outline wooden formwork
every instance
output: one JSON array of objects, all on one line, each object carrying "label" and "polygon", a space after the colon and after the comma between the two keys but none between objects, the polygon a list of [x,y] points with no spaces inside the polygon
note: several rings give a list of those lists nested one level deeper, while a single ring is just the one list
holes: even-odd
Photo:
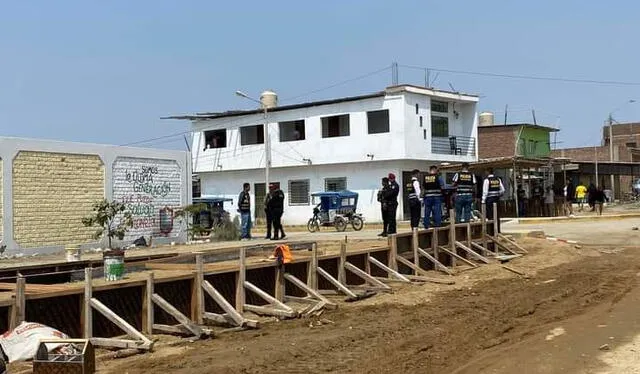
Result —
[{"label": "wooden formwork", "polygon": [[[377,292],[393,292],[393,283],[428,282],[453,284],[457,273],[499,260],[506,256],[516,256],[526,253],[525,249],[509,238],[496,232],[496,223],[483,218],[478,222],[457,224],[391,235],[386,246],[351,250],[347,238],[336,252],[324,253],[312,242],[309,251],[295,251],[293,260],[286,264],[279,264],[272,260],[247,256],[247,248],[241,247],[229,261],[209,262],[210,253],[198,252],[179,257],[175,263],[151,261],[146,264],[146,271],[128,274],[128,279],[112,282],[92,278],[92,268],[85,269],[85,282],[76,284],[40,285],[27,284],[24,278],[18,275],[11,298],[0,298],[0,328],[8,329],[24,320],[43,323],[60,330],[75,338],[91,339],[94,345],[149,350],[153,345],[152,334],[165,333],[185,335],[197,338],[211,336],[216,332],[209,326],[218,325],[239,329],[260,327],[255,314],[289,318],[312,315],[325,308],[336,308],[337,304],[326,295],[344,295],[347,302],[369,297]],[[116,339],[124,332],[130,340]]]}]

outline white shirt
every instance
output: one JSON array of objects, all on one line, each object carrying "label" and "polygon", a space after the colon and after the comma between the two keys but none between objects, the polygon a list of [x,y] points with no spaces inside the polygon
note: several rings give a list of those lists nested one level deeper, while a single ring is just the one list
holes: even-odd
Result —
[{"label": "white shirt", "polygon": [[419,180],[418,182],[417,178],[413,177],[412,180],[412,184],[415,191],[417,197],[420,198],[421,194],[421,190]]},{"label": "white shirt", "polygon": [[[482,201],[483,205],[486,201],[486,198],[488,194],[489,186],[489,177],[493,177],[495,175],[491,174],[486,177],[483,182],[482,197]],[[500,195],[504,194],[505,190],[501,179],[499,179],[500,185]]]}]

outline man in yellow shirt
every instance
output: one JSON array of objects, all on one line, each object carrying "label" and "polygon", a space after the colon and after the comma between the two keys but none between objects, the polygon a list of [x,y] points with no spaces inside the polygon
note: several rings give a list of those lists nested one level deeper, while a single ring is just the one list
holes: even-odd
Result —
[{"label": "man in yellow shirt", "polygon": [[583,205],[586,200],[587,188],[580,182],[578,186],[576,188],[576,198],[579,205],[579,211],[583,211]]}]

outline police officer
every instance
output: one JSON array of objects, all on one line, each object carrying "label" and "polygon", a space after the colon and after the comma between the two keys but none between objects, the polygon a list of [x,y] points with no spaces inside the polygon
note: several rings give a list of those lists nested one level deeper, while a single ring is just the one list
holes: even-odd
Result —
[{"label": "police officer", "polygon": [[385,198],[385,194],[387,194],[390,188],[388,176],[381,179],[381,188],[378,192],[377,196],[377,200],[381,206],[381,215],[383,223],[383,230],[378,236],[386,237],[388,234],[388,213],[387,202]]},{"label": "police officer", "polygon": [[398,203],[397,199],[400,191],[400,187],[396,180],[395,174],[389,172],[388,176],[389,182],[389,189],[385,191],[384,198],[386,202],[387,216],[388,223],[387,234],[396,234],[397,230],[396,216],[397,212]]},{"label": "police officer", "polygon": [[473,198],[474,192],[475,194],[476,182],[475,175],[469,172],[469,164],[465,162],[462,165],[462,171],[457,173],[453,177],[453,183],[456,188],[455,208],[456,214],[456,223],[463,222],[470,222]]},{"label": "police officer", "polygon": [[269,201],[269,210],[272,216],[273,224],[274,235],[271,240],[285,239],[286,236],[282,226],[281,219],[283,215],[284,205],[284,195],[283,191],[274,184],[270,184],[269,187],[271,197]]},{"label": "police officer", "polygon": [[[487,175],[483,183],[482,204],[486,204],[487,219],[494,220],[493,211],[493,204],[498,202],[500,198],[504,194],[505,190],[502,182],[500,178],[495,176],[494,173],[493,168],[487,168]],[[495,219],[497,220],[498,232],[500,232],[500,220],[499,215]],[[498,235],[495,232],[494,235]]]},{"label": "police officer", "polygon": [[420,183],[418,179],[419,177],[420,171],[415,168],[412,172],[412,176],[411,181],[405,185],[405,195],[407,196],[410,214],[411,229],[419,227],[421,205],[420,200],[421,192]]},{"label": "police officer", "polygon": [[252,225],[251,218],[251,206],[250,187],[250,183],[244,183],[242,192],[239,194],[238,201],[238,211],[241,217],[241,240],[248,240],[252,239],[251,234],[251,229]]},{"label": "police officer", "polygon": [[437,227],[441,225],[442,219],[442,209],[444,184],[442,179],[438,174],[438,168],[432,164],[429,169],[429,174],[425,175],[423,183],[423,188],[425,212],[423,223],[425,228],[429,228],[430,219],[432,214],[433,214],[434,225]]}]

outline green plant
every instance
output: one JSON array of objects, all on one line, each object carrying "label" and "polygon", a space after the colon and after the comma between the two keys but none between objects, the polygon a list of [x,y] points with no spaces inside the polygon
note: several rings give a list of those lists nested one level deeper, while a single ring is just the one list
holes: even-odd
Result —
[{"label": "green plant", "polygon": [[216,240],[221,241],[234,241],[239,240],[240,236],[240,222],[238,216],[234,217],[233,221],[231,221],[228,214],[225,214],[220,225],[212,228],[212,231]]},{"label": "green plant", "polygon": [[193,224],[193,217],[197,215],[202,211],[208,209],[207,205],[202,203],[197,203],[182,207],[174,213],[174,217],[182,217],[187,227],[187,233],[190,240],[194,240],[194,237],[204,235],[209,233],[209,229],[200,224]]},{"label": "green plant", "polygon": [[126,204],[119,202],[111,202],[105,199],[94,202],[92,215],[81,219],[85,227],[99,226],[93,235],[93,239],[100,239],[103,235],[107,235],[109,248],[112,249],[112,238],[123,240],[126,233],[133,224],[133,219],[131,213],[126,211]]}]

